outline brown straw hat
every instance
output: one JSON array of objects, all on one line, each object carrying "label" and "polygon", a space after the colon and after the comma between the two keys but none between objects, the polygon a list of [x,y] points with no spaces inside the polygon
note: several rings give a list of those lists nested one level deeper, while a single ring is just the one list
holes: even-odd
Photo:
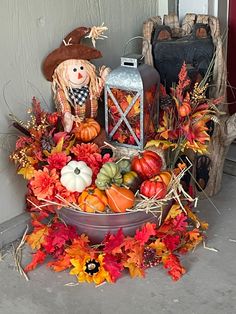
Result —
[{"label": "brown straw hat", "polygon": [[71,59],[78,59],[87,60],[101,58],[102,56],[101,52],[94,48],[81,44],[80,43],[81,39],[90,32],[91,29],[86,27],[79,27],[74,30],[67,35],[64,39],[60,47],[51,52],[46,58],[43,63],[42,68],[43,73],[45,77],[48,81],[52,81],[52,76],[57,66],[62,62]]}]

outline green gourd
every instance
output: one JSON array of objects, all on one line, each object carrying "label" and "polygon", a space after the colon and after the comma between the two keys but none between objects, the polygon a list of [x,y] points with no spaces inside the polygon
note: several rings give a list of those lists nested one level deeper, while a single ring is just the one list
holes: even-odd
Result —
[{"label": "green gourd", "polygon": [[104,190],[111,186],[113,184],[120,186],[122,184],[123,180],[120,170],[119,166],[116,163],[112,162],[107,162],[109,163],[105,163],[100,170],[95,181],[96,186],[101,190]]},{"label": "green gourd", "polygon": [[121,174],[124,175],[126,173],[131,171],[131,164],[130,160],[126,159],[121,159],[121,160],[117,162],[117,164],[119,167]]}]

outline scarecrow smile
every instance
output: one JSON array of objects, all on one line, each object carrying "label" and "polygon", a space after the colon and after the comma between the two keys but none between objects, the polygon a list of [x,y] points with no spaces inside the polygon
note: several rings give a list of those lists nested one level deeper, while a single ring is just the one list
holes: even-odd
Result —
[{"label": "scarecrow smile", "polygon": [[69,80],[70,83],[79,87],[82,86],[84,86],[84,84],[87,79],[87,77],[85,77],[85,78],[82,82],[78,83],[79,82],[74,82],[71,80]]}]

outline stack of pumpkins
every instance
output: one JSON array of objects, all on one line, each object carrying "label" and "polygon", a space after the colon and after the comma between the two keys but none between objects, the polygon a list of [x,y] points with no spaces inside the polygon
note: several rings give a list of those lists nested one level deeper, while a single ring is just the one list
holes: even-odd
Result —
[{"label": "stack of pumpkins", "polygon": [[156,152],[150,151],[145,151],[135,156],[131,159],[122,159],[117,162],[108,162],[103,165],[98,174],[95,183],[96,187],[89,187],[82,192],[79,198],[79,205],[81,209],[86,212],[104,212],[108,206],[113,213],[123,213],[127,210],[135,206],[135,201],[137,192],[143,196],[149,198],[163,199],[166,195],[169,183],[171,179],[171,173],[167,171],[161,172],[162,166],[162,159]]}]

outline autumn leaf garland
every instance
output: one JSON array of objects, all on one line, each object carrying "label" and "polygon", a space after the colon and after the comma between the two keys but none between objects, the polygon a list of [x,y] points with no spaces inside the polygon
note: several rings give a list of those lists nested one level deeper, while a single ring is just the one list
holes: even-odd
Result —
[{"label": "autumn leaf garland", "polygon": [[48,267],[57,272],[70,268],[70,274],[76,276],[79,282],[92,282],[99,284],[105,281],[110,282],[114,282],[121,277],[124,270],[128,269],[129,273],[132,278],[137,277],[144,277],[147,268],[162,264],[174,281],[178,280],[186,271],[180,262],[179,258],[179,254],[184,254],[193,249],[203,241],[204,231],[208,225],[200,221],[190,209],[182,210],[179,205],[173,204],[166,219],[160,227],[152,223],[148,223],[139,230],[137,230],[134,237],[128,237],[124,235],[121,228],[115,235],[108,234],[100,245],[91,245],[87,236],[83,235],[78,235],[75,228],[71,226],[67,226],[63,223],[55,216],[49,224],[44,224],[37,220],[37,215],[34,215],[33,225],[34,229],[32,233],[27,236],[27,242],[34,251],[32,261],[26,266],[25,271],[33,270],[37,265],[43,263],[47,257],[51,257],[52,260],[47,263]]}]

